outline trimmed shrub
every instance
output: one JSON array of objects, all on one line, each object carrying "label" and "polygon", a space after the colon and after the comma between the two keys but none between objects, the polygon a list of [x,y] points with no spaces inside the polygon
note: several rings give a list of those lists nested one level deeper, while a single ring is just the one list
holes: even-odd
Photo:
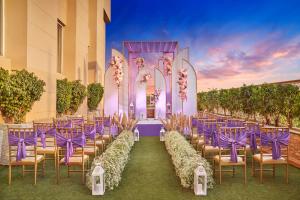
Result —
[{"label": "trimmed shrub", "polygon": [[78,110],[79,106],[83,103],[84,99],[87,95],[86,87],[82,84],[81,84],[80,80],[76,80],[71,82],[70,83],[72,89],[71,96],[70,110],[71,114],[73,114]]},{"label": "trimmed shrub", "polygon": [[17,123],[21,123],[24,119],[25,115],[31,110],[34,103],[40,99],[44,91],[45,82],[39,79],[36,75],[25,70],[20,70],[13,71],[11,75],[7,70],[0,68],[0,90],[1,88],[0,95],[1,93],[0,102],[0,107],[1,113],[5,121],[10,123],[12,122]]},{"label": "trimmed shrub", "polygon": [[88,85],[88,107],[90,111],[92,111],[96,110],[99,104],[102,99],[104,91],[104,90],[103,86],[99,83],[92,83]]},{"label": "trimmed shrub", "polygon": [[70,83],[69,83],[67,79],[63,79],[61,80],[57,80],[57,83],[56,88],[57,86],[56,95],[56,110],[59,115],[65,113],[69,110],[71,102],[72,94],[72,87]]}]

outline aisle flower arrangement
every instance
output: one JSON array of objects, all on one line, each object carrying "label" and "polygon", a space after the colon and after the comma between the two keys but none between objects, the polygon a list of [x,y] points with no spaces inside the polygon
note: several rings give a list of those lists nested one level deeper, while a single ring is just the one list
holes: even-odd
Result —
[{"label": "aisle flower arrangement", "polygon": [[151,79],[151,74],[149,73],[147,73],[143,75],[141,81],[140,79],[140,83],[147,83],[147,81]]},{"label": "aisle flower arrangement", "polygon": [[91,168],[87,174],[86,185],[91,191],[92,187],[92,178],[91,174],[96,164],[101,163],[101,165],[105,171],[105,183],[106,189],[111,190],[117,187],[121,181],[123,171],[129,159],[129,155],[132,148],[134,144],[134,137],[132,131],[124,130],[110,145],[106,150],[106,151],[99,156],[95,158],[92,164]]},{"label": "aisle flower arrangement", "polygon": [[167,75],[171,75],[172,73],[172,62],[168,57],[164,57],[163,62],[163,64],[165,72]]},{"label": "aisle flower arrangement", "polygon": [[139,70],[144,67],[144,58],[140,57],[139,56],[136,60],[136,64],[138,68],[138,70]]},{"label": "aisle flower arrangement", "polygon": [[214,181],[213,176],[213,172],[211,167],[207,160],[199,155],[196,151],[180,133],[176,131],[168,131],[165,136],[165,145],[168,152],[171,155],[172,161],[175,167],[176,174],[180,178],[181,184],[184,188],[193,188],[194,175],[194,171],[198,166],[202,166],[205,168],[207,175],[207,188],[213,188]]},{"label": "aisle flower arrangement", "polygon": [[161,89],[155,89],[153,96],[154,98],[154,102],[157,103],[159,99],[159,97],[161,93]]}]

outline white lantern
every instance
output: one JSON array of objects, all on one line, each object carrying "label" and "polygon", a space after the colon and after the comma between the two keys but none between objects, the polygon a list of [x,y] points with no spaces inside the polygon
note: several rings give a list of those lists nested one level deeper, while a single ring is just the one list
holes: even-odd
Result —
[{"label": "white lantern", "polygon": [[165,141],[165,137],[164,139],[165,135],[165,131],[163,127],[162,127],[160,131],[160,141]]},{"label": "white lantern", "polygon": [[96,164],[96,165],[92,173],[92,195],[104,195],[105,191],[104,171],[104,170],[100,164]]},{"label": "white lantern", "polygon": [[134,131],[134,141],[139,141],[139,131],[137,127],[136,127]]},{"label": "white lantern", "polygon": [[203,166],[198,166],[194,171],[194,191],[195,195],[207,196],[207,175],[205,169],[204,170]]}]

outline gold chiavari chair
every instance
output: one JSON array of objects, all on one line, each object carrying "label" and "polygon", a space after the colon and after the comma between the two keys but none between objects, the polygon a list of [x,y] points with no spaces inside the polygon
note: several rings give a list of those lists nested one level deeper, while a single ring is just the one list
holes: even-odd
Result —
[{"label": "gold chiavari chair", "polygon": [[[247,180],[247,176],[246,171],[247,167],[246,158],[246,139],[247,141],[246,135],[242,136],[238,134],[245,134],[245,127],[219,127],[218,130],[218,138],[219,142],[218,149],[218,155],[215,155],[213,160],[213,164],[214,174],[215,176],[216,171],[219,173],[219,182],[221,185],[222,179],[222,172],[232,172],[233,177],[235,174],[235,167],[238,166],[243,166],[244,176],[244,183],[246,184]],[[235,161],[231,160],[231,156],[230,151],[232,150],[231,147],[232,143],[238,141],[240,142],[239,146],[236,142],[236,148],[237,152],[236,156],[237,156]],[[232,166],[232,170],[226,170],[222,169],[223,165],[224,167],[228,166]],[[218,165],[218,170],[215,169]]]},{"label": "gold chiavari chair", "polygon": [[[44,157],[43,155],[38,155],[37,153],[36,142],[36,134],[32,128],[10,128],[8,129],[9,151],[9,160],[8,181],[9,185],[11,184],[12,176],[12,167],[15,166],[22,166],[22,175],[24,176],[26,172],[34,172],[34,184],[36,184],[37,180],[38,164],[42,162],[42,173],[44,176],[44,170],[45,166]],[[29,170],[24,167],[27,166],[34,166],[34,170]]]},{"label": "gold chiavari chair", "polygon": [[103,116],[104,131],[104,135],[103,133],[102,137],[105,141],[105,143],[109,143],[112,142],[113,138],[111,133],[111,129],[113,121],[113,120],[114,119],[109,116],[105,116],[104,118]]},{"label": "gold chiavari chair", "polygon": [[205,159],[208,155],[209,154],[216,154],[219,150],[219,148],[218,147],[211,144],[212,142],[212,138],[211,136],[208,142],[207,139],[208,139],[205,135],[206,133],[205,132],[209,129],[213,129],[215,127],[216,131],[217,130],[219,126],[220,127],[224,126],[224,123],[219,123],[215,120],[217,119],[208,119],[203,122],[204,139],[204,144],[202,146],[202,154]]},{"label": "gold chiavari chair", "polygon": [[68,116],[68,120],[70,120],[72,124],[72,127],[83,127],[85,121],[83,117],[81,116]]},{"label": "gold chiavari chair", "polygon": [[[251,152],[249,153],[253,154],[258,150],[260,149],[260,146],[258,145],[260,140],[260,128],[261,128],[258,122],[247,121],[243,123],[246,129],[246,132],[248,132],[248,138],[246,148],[247,152]],[[251,138],[250,134],[255,134],[254,138],[256,143],[256,149],[251,148]]]},{"label": "gold chiavari chair", "polygon": [[[42,155],[43,155],[45,160],[54,160],[54,165],[56,169],[56,157],[57,153],[55,137],[56,131],[55,127],[53,123],[35,122],[33,120],[33,126],[34,130],[37,134],[38,137],[37,142],[37,154]],[[53,156],[52,157],[47,157],[47,155]],[[43,145],[43,140],[44,140],[44,144]]]},{"label": "gold chiavari chair", "polygon": [[[197,124],[195,132],[192,137],[191,144],[196,146],[196,150],[198,151],[200,147],[204,144],[203,127],[204,122],[210,119],[204,118],[198,118],[197,120]],[[214,120],[213,118],[212,120]]]},{"label": "gold chiavari chair", "polygon": [[96,140],[96,144],[99,150],[100,148],[103,153],[106,145],[106,142],[104,138],[103,137],[105,130],[103,122],[104,123],[103,117],[94,117],[94,119],[93,123],[95,124],[96,128],[97,135]]},{"label": "gold chiavari chair", "polygon": [[[278,165],[284,165],[285,167],[286,183],[288,183],[288,174],[289,146],[288,144],[289,140],[289,128],[285,127],[263,127],[262,129],[261,127],[260,144],[259,154],[254,154],[252,158],[252,175],[255,176],[256,171],[259,171],[260,175],[260,182],[263,183],[263,171],[272,171],[273,177],[275,176],[275,166]],[[278,158],[273,155],[273,149],[276,145],[272,143],[275,142],[279,145],[280,145],[277,150],[278,154]],[[262,168],[266,165],[271,165],[273,169],[266,169]],[[255,164],[258,163],[260,168],[256,168]]]},{"label": "gold chiavari chair", "polygon": [[[57,128],[56,141],[58,151],[57,152],[57,163],[58,163],[56,176],[57,178],[57,184],[59,183],[60,177],[60,169],[61,165],[67,165],[68,178],[70,175],[70,173],[81,173],[82,177],[82,182],[84,185],[85,181],[85,175],[89,159],[89,156],[85,154],[84,148],[84,144],[85,142],[82,136],[83,132],[83,127],[79,127],[75,128]],[[72,167],[76,166],[74,167],[78,166],[82,168],[80,170],[72,169],[70,168]],[[70,150],[73,149],[73,152]]]}]

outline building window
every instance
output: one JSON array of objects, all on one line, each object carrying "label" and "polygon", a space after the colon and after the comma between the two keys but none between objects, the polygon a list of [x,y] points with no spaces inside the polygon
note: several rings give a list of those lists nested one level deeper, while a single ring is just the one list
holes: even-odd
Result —
[{"label": "building window", "polygon": [[0,56],[4,55],[3,54],[3,45],[4,47],[3,42],[4,42],[3,38],[3,33],[4,29],[3,24],[4,15],[3,12],[4,14],[3,4],[3,0],[0,0]]},{"label": "building window", "polygon": [[57,28],[57,71],[58,73],[62,73],[63,56],[63,30],[64,24],[59,20],[58,19]]}]

